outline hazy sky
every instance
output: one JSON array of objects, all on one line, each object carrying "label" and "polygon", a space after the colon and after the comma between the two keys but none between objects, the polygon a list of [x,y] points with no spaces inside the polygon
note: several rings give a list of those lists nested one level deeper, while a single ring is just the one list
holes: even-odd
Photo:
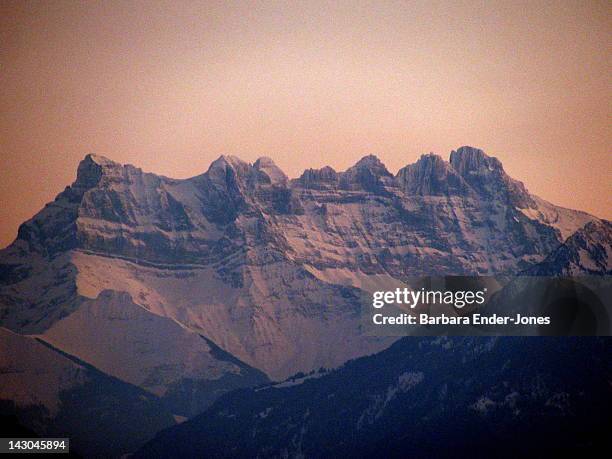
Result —
[{"label": "hazy sky", "polygon": [[0,1],[0,247],[14,239],[17,227],[74,180],[79,160],[89,151],[177,179],[199,174],[220,154],[234,154],[250,162],[263,155],[271,156],[292,178],[308,167],[332,166],[340,171],[370,152],[378,155],[393,173],[430,150],[448,158],[449,151],[467,143],[500,158],[509,174],[525,182],[530,191],[560,205],[583,209],[605,218],[612,218],[611,87],[612,4],[608,1],[539,1],[271,2],[114,2]]}]

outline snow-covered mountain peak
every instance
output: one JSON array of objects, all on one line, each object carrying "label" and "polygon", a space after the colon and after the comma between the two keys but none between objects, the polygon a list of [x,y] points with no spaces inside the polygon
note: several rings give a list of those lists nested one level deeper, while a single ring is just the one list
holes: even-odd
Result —
[{"label": "snow-covered mountain peak", "polygon": [[90,153],[85,156],[84,160],[91,161],[99,165],[119,165],[116,162],[102,155],[101,155]]},{"label": "snow-covered mountain peak", "polygon": [[497,170],[503,170],[503,167],[501,163],[497,158],[486,155],[483,150],[469,146],[463,146],[455,150],[453,150],[450,155],[450,163],[461,175],[465,175],[472,171],[476,172],[483,168],[484,168],[490,171]]},{"label": "snow-covered mountain peak", "polygon": [[612,222],[605,220],[592,220],[570,236],[565,242],[554,251],[541,263],[526,272],[531,275],[548,276],[562,275],[569,276],[592,275],[612,275]]},{"label": "snow-covered mountain peak", "polygon": [[303,188],[318,189],[324,188],[337,185],[339,177],[338,173],[330,166],[326,166],[319,169],[310,168],[305,170],[299,178],[294,181],[298,186]]},{"label": "snow-covered mountain peak", "polygon": [[254,169],[258,171],[259,175],[258,178],[260,182],[263,177],[264,181],[274,185],[280,185],[285,186],[288,181],[286,174],[277,166],[271,158],[267,157],[259,157],[253,165]]},{"label": "snow-covered mountain peak", "polygon": [[385,182],[392,178],[392,174],[387,169],[383,163],[375,155],[368,155],[359,160],[356,164],[351,167],[344,172],[340,174],[340,187],[347,190],[363,190],[373,192],[381,192],[384,188]]},{"label": "snow-covered mountain peak", "polygon": [[105,170],[112,169],[120,169],[125,166],[112,160],[104,156],[93,154],[87,154],[81,161],[78,166],[77,173],[81,172],[86,173],[92,170],[96,170],[101,169]]},{"label": "snow-covered mountain peak", "polygon": [[450,164],[466,181],[479,194],[489,199],[501,200],[521,208],[535,208],[535,203],[522,182],[513,179],[507,175],[500,160],[487,155],[481,150],[473,147],[464,146],[450,153]]},{"label": "snow-covered mountain peak", "polygon": [[[133,400],[149,395],[178,415],[188,416],[198,412],[227,390],[260,384],[268,379],[281,380],[297,372],[336,367],[348,360],[383,350],[394,338],[365,336],[359,311],[371,301],[371,292],[409,285],[413,276],[495,274],[505,275],[523,272],[547,259],[546,272],[611,274],[612,224],[595,222],[575,232],[595,217],[559,207],[528,194],[522,184],[505,175],[500,162],[466,146],[453,153],[450,163],[435,154],[426,154],[393,177],[377,157],[367,156],[340,174],[330,167],[306,170],[300,178],[287,183],[285,174],[268,158],[260,158],[252,165],[233,156],[218,157],[204,174],[184,180],[164,177],[89,154],[80,162],[77,180],[19,228],[18,239],[0,254],[0,325],[13,331],[0,334],[0,360],[19,370],[5,374],[0,389],[9,399],[21,401],[23,381],[42,381],[31,391],[50,407],[64,394],[45,391],[67,378],[69,390],[81,390],[81,379],[72,382],[76,359],[88,365],[83,371],[98,395],[98,382],[113,379],[114,395],[120,382],[128,397],[118,398],[132,417]],[[14,333],[35,334],[40,341],[18,336]],[[27,358],[18,353],[29,347]]]},{"label": "snow-covered mountain peak", "polygon": [[119,164],[112,161],[105,157],[92,154],[87,154],[79,164],[77,171],[77,179],[75,183],[76,186],[83,186],[87,188],[95,186],[101,178],[104,168],[112,167],[114,166],[121,167]]},{"label": "snow-covered mountain peak", "polygon": [[445,162],[445,160],[439,155],[433,152],[428,152],[430,153],[422,154],[418,161],[440,162]]},{"label": "snow-covered mountain peak", "polygon": [[86,189],[92,188],[97,185],[104,176],[107,179],[103,182],[107,185],[121,183],[128,183],[138,176],[146,175],[151,176],[155,174],[145,174],[141,169],[129,164],[121,164],[103,156],[92,154],[87,154],[79,164],[77,171],[77,179],[72,186],[77,188],[82,187]]},{"label": "snow-covered mountain peak", "polygon": [[390,173],[382,162],[377,156],[371,154],[365,156],[362,158],[346,171],[346,173],[353,171],[366,169],[370,171],[375,175],[379,177],[382,176],[390,176]]},{"label": "snow-covered mountain peak", "polygon": [[208,170],[209,173],[218,169],[224,169],[231,168],[237,170],[246,170],[252,168],[249,164],[238,157],[233,155],[222,155],[218,158],[212,162]]},{"label": "snow-covered mountain peak", "polygon": [[259,170],[260,169],[267,167],[278,167],[273,160],[273,159],[267,156],[261,156],[253,163],[253,167],[254,167]]},{"label": "snow-covered mountain peak", "polygon": [[432,153],[422,155],[418,161],[403,168],[398,173],[396,178],[401,188],[409,195],[463,195],[469,192],[469,187],[465,181],[453,167],[440,156]]},{"label": "snow-covered mountain peak", "polygon": [[205,175],[214,185],[219,186],[224,189],[232,189],[237,186],[241,187],[246,185],[250,178],[255,175],[255,171],[251,165],[234,156],[228,155],[222,155],[217,160],[213,161]]}]

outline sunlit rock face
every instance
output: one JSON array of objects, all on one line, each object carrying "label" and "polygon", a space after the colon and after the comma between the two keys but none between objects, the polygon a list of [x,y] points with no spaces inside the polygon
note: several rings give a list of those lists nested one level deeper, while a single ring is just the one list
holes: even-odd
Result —
[{"label": "sunlit rock face", "polygon": [[[15,413],[23,424],[43,436],[51,429],[64,429],[81,441],[80,450],[115,456],[134,451],[160,429],[201,412],[232,389],[255,387],[296,374],[335,368],[352,359],[388,349],[395,339],[363,335],[360,310],[371,303],[371,292],[405,286],[411,276],[474,274],[594,275],[611,273],[612,224],[581,212],[560,208],[528,193],[523,184],[509,177],[499,161],[470,146],[452,152],[449,161],[430,153],[392,175],[375,155],[366,156],[344,172],[327,167],[308,170],[291,181],[270,158],[262,157],[252,165],[232,156],[221,156],[202,174],[182,181],[160,176],[89,154],[78,167],[76,180],[20,228],[16,242],[0,252],[0,360],[10,371],[0,372],[0,414]],[[92,416],[106,419],[100,433],[78,430]],[[404,388],[421,387],[419,373],[398,376]],[[150,425],[134,432],[141,419],[148,419]],[[384,368],[393,368],[380,353]],[[475,341],[466,353],[481,346]]]},{"label": "sunlit rock face", "polygon": [[612,222],[603,220],[595,220],[588,223],[573,234],[558,248],[554,251],[542,262],[526,271],[529,275],[546,276],[559,276],[612,275],[612,267],[610,261],[612,257]]},{"label": "sunlit rock face", "polygon": [[[270,158],[261,157],[253,165],[231,156],[221,156],[202,174],[182,181],[160,176],[89,154],[79,164],[76,180],[20,228],[16,241],[0,253],[0,334],[6,337],[1,360],[19,352],[10,346],[24,347],[49,354],[48,364],[32,361],[19,370],[25,379],[38,374],[30,399],[19,398],[23,378],[2,377],[3,396],[27,427],[44,429],[84,415],[81,405],[59,409],[62,396],[96,388],[94,400],[124,400],[126,411],[116,411],[108,429],[126,433],[133,424],[133,413],[149,410],[158,413],[148,435],[180,419],[198,414],[227,391],[283,379],[295,373],[337,367],[351,359],[383,351],[396,339],[364,336],[359,312],[371,299],[371,292],[405,286],[411,276],[467,274],[610,274],[611,224],[582,212],[563,209],[529,194],[522,184],[506,175],[500,162],[473,148],[463,147],[451,153],[450,162],[434,154],[425,155],[393,176],[376,156],[368,155],[341,173],[329,167],[308,170],[291,181]],[[59,374],[68,392],[49,391]],[[97,437],[89,438],[83,448],[97,448]],[[138,443],[122,444],[120,452],[133,451]]]},{"label": "sunlit rock face", "polygon": [[450,153],[450,164],[465,180],[469,185],[481,195],[489,199],[500,199],[506,201],[510,204],[522,208],[535,206],[535,202],[527,191],[522,182],[510,178],[505,172],[501,163],[497,158],[488,156],[480,149],[464,146]]},{"label": "sunlit rock face", "polygon": [[304,171],[300,178],[294,181],[296,187],[308,189],[322,189],[328,187],[334,187],[338,185],[339,175],[333,168],[326,166],[320,169],[308,169]]},{"label": "sunlit rock face", "polygon": [[[362,336],[358,312],[372,291],[402,286],[410,276],[440,274],[511,274],[525,271],[553,255],[567,237],[577,232],[591,220],[595,226],[584,230],[610,239],[606,224],[585,213],[559,208],[529,194],[522,184],[506,175],[500,162],[475,148],[463,147],[451,153],[450,162],[434,154],[425,155],[393,176],[376,156],[368,155],[342,173],[327,167],[308,170],[292,181],[269,158],[261,157],[253,165],[232,156],[220,156],[203,174],[184,180],[170,179],[90,154],[78,166],[77,179],[39,213],[21,226],[17,240],[0,254],[0,324],[17,332],[44,334],[58,327],[63,331],[55,344],[61,349],[72,322],[92,310],[87,301],[96,301],[98,306],[114,297],[107,292],[125,292],[127,306],[145,311],[125,318],[136,322],[161,317],[180,325],[186,332],[201,335],[249,368],[259,370],[276,380],[298,372],[339,365],[349,359],[379,351],[389,345],[390,340]],[[204,381],[240,371],[214,359],[205,346],[195,346],[204,361],[212,362],[210,371],[194,371],[194,379]],[[596,270],[609,269],[609,248],[597,251],[599,242],[587,246]],[[179,370],[158,377],[167,391]],[[150,390],[144,378],[130,381]],[[168,358],[178,365],[185,365],[172,352]],[[188,339],[177,331],[177,339]]]}]

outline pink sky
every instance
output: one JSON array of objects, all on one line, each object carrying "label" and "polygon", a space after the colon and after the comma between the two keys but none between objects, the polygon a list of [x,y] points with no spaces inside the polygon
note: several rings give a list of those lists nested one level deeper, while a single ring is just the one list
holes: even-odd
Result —
[{"label": "pink sky", "polygon": [[281,2],[47,2],[3,1],[0,10],[0,247],[12,242],[18,226],[75,179],[77,163],[89,151],[160,174],[179,178],[200,174],[221,154],[234,154],[250,162],[263,155],[271,156],[289,176],[298,176],[304,168],[329,165],[341,171],[366,154],[376,153],[393,173],[430,150],[448,158],[449,151],[463,145],[476,146],[499,158],[512,176],[524,182],[530,191],[558,205],[585,210],[603,218],[612,218],[611,85],[612,6],[608,1],[563,1]]}]

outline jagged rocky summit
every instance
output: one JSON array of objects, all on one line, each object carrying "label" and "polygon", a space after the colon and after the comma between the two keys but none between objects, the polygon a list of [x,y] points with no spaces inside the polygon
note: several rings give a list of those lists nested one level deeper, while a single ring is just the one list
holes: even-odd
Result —
[{"label": "jagged rocky summit", "polygon": [[[198,414],[226,391],[286,378],[298,372],[337,367],[350,359],[378,352],[388,347],[394,339],[364,336],[359,312],[373,291],[404,286],[411,276],[505,274],[524,272],[610,274],[610,223],[582,212],[558,207],[530,194],[522,183],[507,176],[500,161],[471,146],[452,151],[449,161],[430,153],[392,175],[376,156],[367,156],[342,173],[329,167],[308,170],[292,181],[267,157],[250,164],[232,156],[221,156],[202,174],[182,181],[161,176],[90,154],[79,163],[76,180],[19,229],[17,239],[0,253],[0,325],[5,333],[31,336],[55,351],[114,379],[125,391],[142,390],[178,420]],[[16,400],[0,373],[0,399],[12,400],[19,410],[30,410],[33,400]],[[46,373],[35,365],[24,368],[11,368],[26,375]],[[51,412],[47,400],[57,401],[58,394],[40,398],[40,410]],[[83,387],[82,378],[65,382],[71,391]]]}]

